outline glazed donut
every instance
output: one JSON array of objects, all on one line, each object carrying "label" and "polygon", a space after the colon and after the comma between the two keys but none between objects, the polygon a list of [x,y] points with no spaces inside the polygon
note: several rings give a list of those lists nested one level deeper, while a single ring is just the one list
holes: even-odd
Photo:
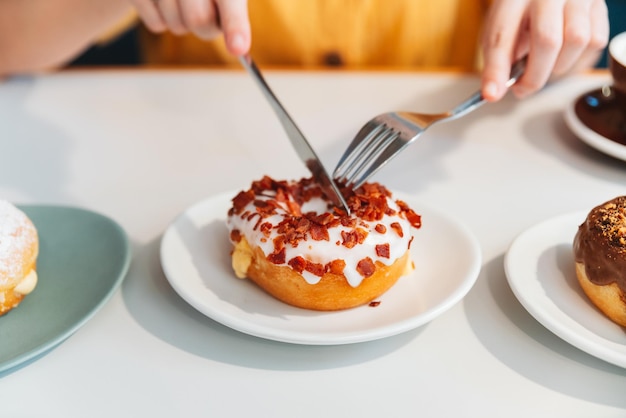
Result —
[{"label": "glazed donut", "polygon": [[25,295],[29,294],[35,287],[37,283],[36,262],[39,249],[39,244],[37,230],[27,215],[7,201],[0,200],[0,316],[5,314],[14,308],[21,302]]},{"label": "glazed donut", "polygon": [[592,209],[579,227],[574,239],[573,245],[577,278],[584,292],[595,306],[614,322],[626,328],[626,196],[620,196],[606,202]]},{"label": "glazed donut", "polygon": [[251,188],[237,194],[232,200],[233,204],[228,212],[227,223],[234,248],[232,252],[232,265],[237,277],[250,279],[272,296],[288,304],[301,308],[324,311],[347,309],[371,302],[392,287],[401,276],[412,271],[414,267],[410,255],[410,247],[413,240],[413,229],[421,227],[421,217],[400,200],[393,200],[390,192],[379,183],[367,183],[355,190],[343,189],[351,214],[347,215],[344,210],[333,206],[324,196],[321,189],[312,178],[304,178],[298,181],[278,181],[266,176],[261,180],[253,182]]}]

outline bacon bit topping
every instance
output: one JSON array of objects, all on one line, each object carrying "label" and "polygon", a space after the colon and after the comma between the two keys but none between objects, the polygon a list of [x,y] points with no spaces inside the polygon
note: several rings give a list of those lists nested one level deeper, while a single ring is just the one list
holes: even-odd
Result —
[{"label": "bacon bit topping", "polygon": [[289,260],[288,265],[296,272],[301,274],[304,270],[306,266],[306,260],[302,257],[300,255]]},{"label": "bacon bit topping", "polygon": [[287,204],[289,211],[293,216],[301,216],[300,205],[297,203],[292,201],[288,201]]},{"label": "bacon bit topping", "polygon": [[402,228],[402,226],[397,222],[395,222],[390,224],[390,227],[396,232],[398,236],[402,238],[404,235]]},{"label": "bacon bit topping", "polygon": [[330,224],[334,221],[334,217],[331,213],[327,212],[317,215],[313,214],[314,216],[313,221],[317,224],[321,225],[322,226],[326,226]]},{"label": "bacon bit topping", "polygon": [[421,226],[421,216],[409,207],[404,201],[400,200],[396,200],[396,204],[399,206],[401,212],[413,227],[419,229]]},{"label": "bacon bit topping", "polygon": [[375,227],[375,229],[378,233],[385,234],[387,229],[385,225],[381,224],[377,224]]},{"label": "bacon bit topping", "polygon": [[281,188],[276,189],[276,193],[275,200],[282,203],[285,203],[290,200],[289,199],[287,195],[285,194],[285,190]]},{"label": "bacon bit topping", "polygon": [[285,247],[285,237],[280,235],[279,235],[275,237],[273,241],[274,247],[274,252],[278,252],[284,249]]},{"label": "bacon bit topping", "polygon": [[342,231],[341,234],[343,240],[342,244],[348,248],[352,248],[355,246],[364,242],[369,232],[361,228],[357,228],[351,231]]},{"label": "bacon bit topping", "polygon": [[281,250],[276,252],[276,251],[268,255],[267,258],[271,263],[281,265],[279,264],[284,264],[286,260],[286,250],[287,249],[283,248]]},{"label": "bacon bit topping", "polygon": [[263,234],[264,236],[269,237],[271,233],[271,230],[273,226],[271,223],[267,222],[263,222],[260,226],[260,230]]},{"label": "bacon bit topping", "polygon": [[305,270],[317,276],[321,277],[323,276],[325,272],[325,266],[319,263],[314,263],[310,261],[307,260]]},{"label": "bacon bit topping", "polygon": [[380,244],[375,246],[377,256],[384,258],[390,258],[390,246],[389,242],[384,244]]},{"label": "bacon bit topping", "polygon": [[370,277],[375,271],[375,265],[371,258],[370,257],[366,257],[358,262],[356,269],[363,277]]},{"label": "bacon bit topping", "polygon": [[342,240],[343,240],[342,245],[343,245],[348,248],[353,248],[357,243],[358,238],[355,231],[343,231],[341,232]]},{"label": "bacon bit topping", "polygon": [[312,224],[310,229],[311,237],[313,240],[320,241],[322,240],[329,241],[330,237],[328,231],[328,229],[322,225],[316,224]]},{"label": "bacon bit topping", "polygon": [[236,214],[240,214],[243,209],[251,202],[257,197],[252,189],[247,191],[242,191],[236,196],[232,199],[233,204],[232,208]]},{"label": "bacon bit topping", "polygon": [[248,222],[251,222],[255,217],[259,217],[258,218],[256,222],[253,226],[253,230],[257,230],[260,226],[261,223],[263,219],[261,215],[257,213],[252,213],[246,217]]},{"label": "bacon bit topping", "polygon": [[325,267],[326,272],[331,273],[337,275],[339,275],[343,274],[343,271],[346,265],[345,261],[337,259],[332,261],[326,265],[326,269]]},{"label": "bacon bit topping", "polygon": [[231,242],[236,243],[240,242],[242,237],[241,233],[242,232],[237,229],[233,229],[230,233],[230,238]]},{"label": "bacon bit topping", "polygon": [[357,220],[353,218],[343,217],[340,220],[342,226],[349,228],[354,228],[357,224]]},{"label": "bacon bit topping", "polygon": [[355,231],[357,232],[359,240],[358,239],[359,244],[362,244],[366,239],[369,234],[370,233],[366,230],[361,228],[357,228]]}]

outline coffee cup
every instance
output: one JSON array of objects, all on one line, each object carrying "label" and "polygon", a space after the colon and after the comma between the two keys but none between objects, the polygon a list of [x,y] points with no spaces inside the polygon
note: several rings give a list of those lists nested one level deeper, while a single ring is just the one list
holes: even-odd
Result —
[{"label": "coffee cup", "polygon": [[623,32],[613,37],[609,43],[608,52],[609,69],[612,77],[614,89],[623,94],[626,95],[626,32]]}]

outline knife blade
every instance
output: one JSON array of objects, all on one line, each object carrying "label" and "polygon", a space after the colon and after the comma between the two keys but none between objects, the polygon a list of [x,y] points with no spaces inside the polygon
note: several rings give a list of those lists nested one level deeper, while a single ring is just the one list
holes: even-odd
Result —
[{"label": "knife blade", "polygon": [[349,215],[350,211],[346,202],[337,185],[329,175],[322,163],[306,138],[282,105],[269,86],[249,54],[239,57],[241,63],[248,73],[251,74],[276,114],[297,154],[312,174],[321,187],[325,195],[337,206],[341,208]]}]

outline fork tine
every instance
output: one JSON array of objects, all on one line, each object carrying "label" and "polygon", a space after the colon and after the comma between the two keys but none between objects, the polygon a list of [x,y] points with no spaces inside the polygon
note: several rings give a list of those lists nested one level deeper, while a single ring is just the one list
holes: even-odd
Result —
[{"label": "fork tine", "polygon": [[353,177],[357,173],[363,169],[375,156],[384,145],[385,142],[389,136],[389,130],[385,128],[371,139],[367,146],[363,148],[361,152],[353,156],[352,161],[348,164],[347,164],[341,177],[341,181],[348,185],[350,183],[349,179]]},{"label": "fork tine", "polygon": [[385,139],[388,128],[385,124],[372,123],[369,128],[365,127],[362,131],[362,140],[353,148],[352,152],[346,152],[344,162],[337,166],[336,174],[338,181],[347,185],[348,181],[353,174],[354,170],[359,168],[362,164],[371,159],[372,152],[380,148],[380,143]]},{"label": "fork tine", "polygon": [[364,149],[368,147],[371,142],[376,139],[377,135],[384,127],[383,125],[376,123],[372,120],[370,120],[362,127],[350,144],[340,159],[334,171],[333,176],[338,179],[345,175],[351,165],[356,161],[356,156],[362,154]]},{"label": "fork tine", "polygon": [[345,170],[340,180],[350,187],[354,187],[355,183],[354,179],[359,177],[362,172],[371,170],[371,162],[377,158],[399,135],[397,131],[385,125],[384,129],[378,133],[374,139],[370,141],[368,145],[359,155],[355,155],[353,162]]},{"label": "fork tine", "polygon": [[392,141],[387,144],[387,145],[378,156],[375,161],[372,162],[364,172],[357,173],[354,174],[350,182],[352,188],[358,188],[380,169],[390,160],[398,154],[413,141],[403,141],[400,135],[395,135]]}]

